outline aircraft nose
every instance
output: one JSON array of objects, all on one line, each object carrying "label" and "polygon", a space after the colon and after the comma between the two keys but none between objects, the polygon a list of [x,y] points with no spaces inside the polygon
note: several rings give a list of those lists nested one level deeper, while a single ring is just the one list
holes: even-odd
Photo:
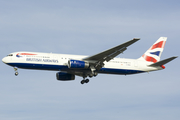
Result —
[{"label": "aircraft nose", "polygon": [[2,60],[3,63],[6,63],[6,58],[5,56]]}]

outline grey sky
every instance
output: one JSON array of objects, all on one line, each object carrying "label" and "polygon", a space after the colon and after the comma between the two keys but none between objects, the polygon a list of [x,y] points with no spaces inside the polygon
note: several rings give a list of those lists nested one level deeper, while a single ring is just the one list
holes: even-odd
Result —
[{"label": "grey sky", "polygon": [[[135,0],[137,1],[129,0],[124,1],[120,0],[90,0],[86,1],[78,0],[74,1],[56,0],[51,1],[45,0],[41,0],[37,1],[33,0],[29,1],[19,0],[1,0],[0,3],[0,59],[12,52],[21,51],[47,52],[86,55],[92,55],[120,44],[135,37],[139,37],[142,39],[131,46],[122,54],[118,57],[129,58],[139,58],[159,37],[163,36],[168,37],[164,51],[162,55],[162,59],[177,55],[179,56],[179,39],[180,23],[179,25],[180,14],[179,1],[175,0],[151,0],[151,1]],[[90,80],[90,83],[83,85],[79,84],[82,78],[76,77],[76,81],[64,82],[57,81],[55,77],[56,71],[45,71],[25,70],[19,69],[19,76],[15,78],[13,68],[12,68],[0,62],[0,115],[0,119],[5,120],[37,120],[41,119],[48,120],[54,120],[61,119],[63,120],[80,119],[93,120],[91,119],[106,120],[118,119],[133,120],[167,120],[171,119],[175,120],[179,120],[180,116],[180,102],[179,58],[166,65],[166,70],[129,76],[107,75],[100,75]]]}]

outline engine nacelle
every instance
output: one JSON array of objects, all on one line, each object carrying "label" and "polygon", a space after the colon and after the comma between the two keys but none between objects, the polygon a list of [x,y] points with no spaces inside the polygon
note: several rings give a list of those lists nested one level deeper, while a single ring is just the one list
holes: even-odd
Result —
[{"label": "engine nacelle", "polygon": [[56,76],[57,80],[66,81],[74,80],[75,79],[75,75],[67,73],[59,72],[55,74],[57,75]]},{"label": "engine nacelle", "polygon": [[71,68],[88,68],[89,67],[89,63],[84,61],[76,60],[69,60],[68,63],[68,67]]}]

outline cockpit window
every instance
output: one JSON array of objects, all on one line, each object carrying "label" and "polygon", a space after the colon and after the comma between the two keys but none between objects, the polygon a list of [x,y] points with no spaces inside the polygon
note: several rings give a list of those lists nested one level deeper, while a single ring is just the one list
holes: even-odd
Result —
[{"label": "cockpit window", "polygon": [[8,54],[10,55],[6,55],[9,56],[13,56],[13,54]]}]

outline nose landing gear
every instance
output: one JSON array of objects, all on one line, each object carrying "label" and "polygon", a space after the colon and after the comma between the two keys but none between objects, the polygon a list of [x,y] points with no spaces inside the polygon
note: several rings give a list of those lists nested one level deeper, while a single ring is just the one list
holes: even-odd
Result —
[{"label": "nose landing gear", "polygon": [[18,73],[18,68],[14,67],[15,72],[15,76],[16,76],[20,73]]}]

